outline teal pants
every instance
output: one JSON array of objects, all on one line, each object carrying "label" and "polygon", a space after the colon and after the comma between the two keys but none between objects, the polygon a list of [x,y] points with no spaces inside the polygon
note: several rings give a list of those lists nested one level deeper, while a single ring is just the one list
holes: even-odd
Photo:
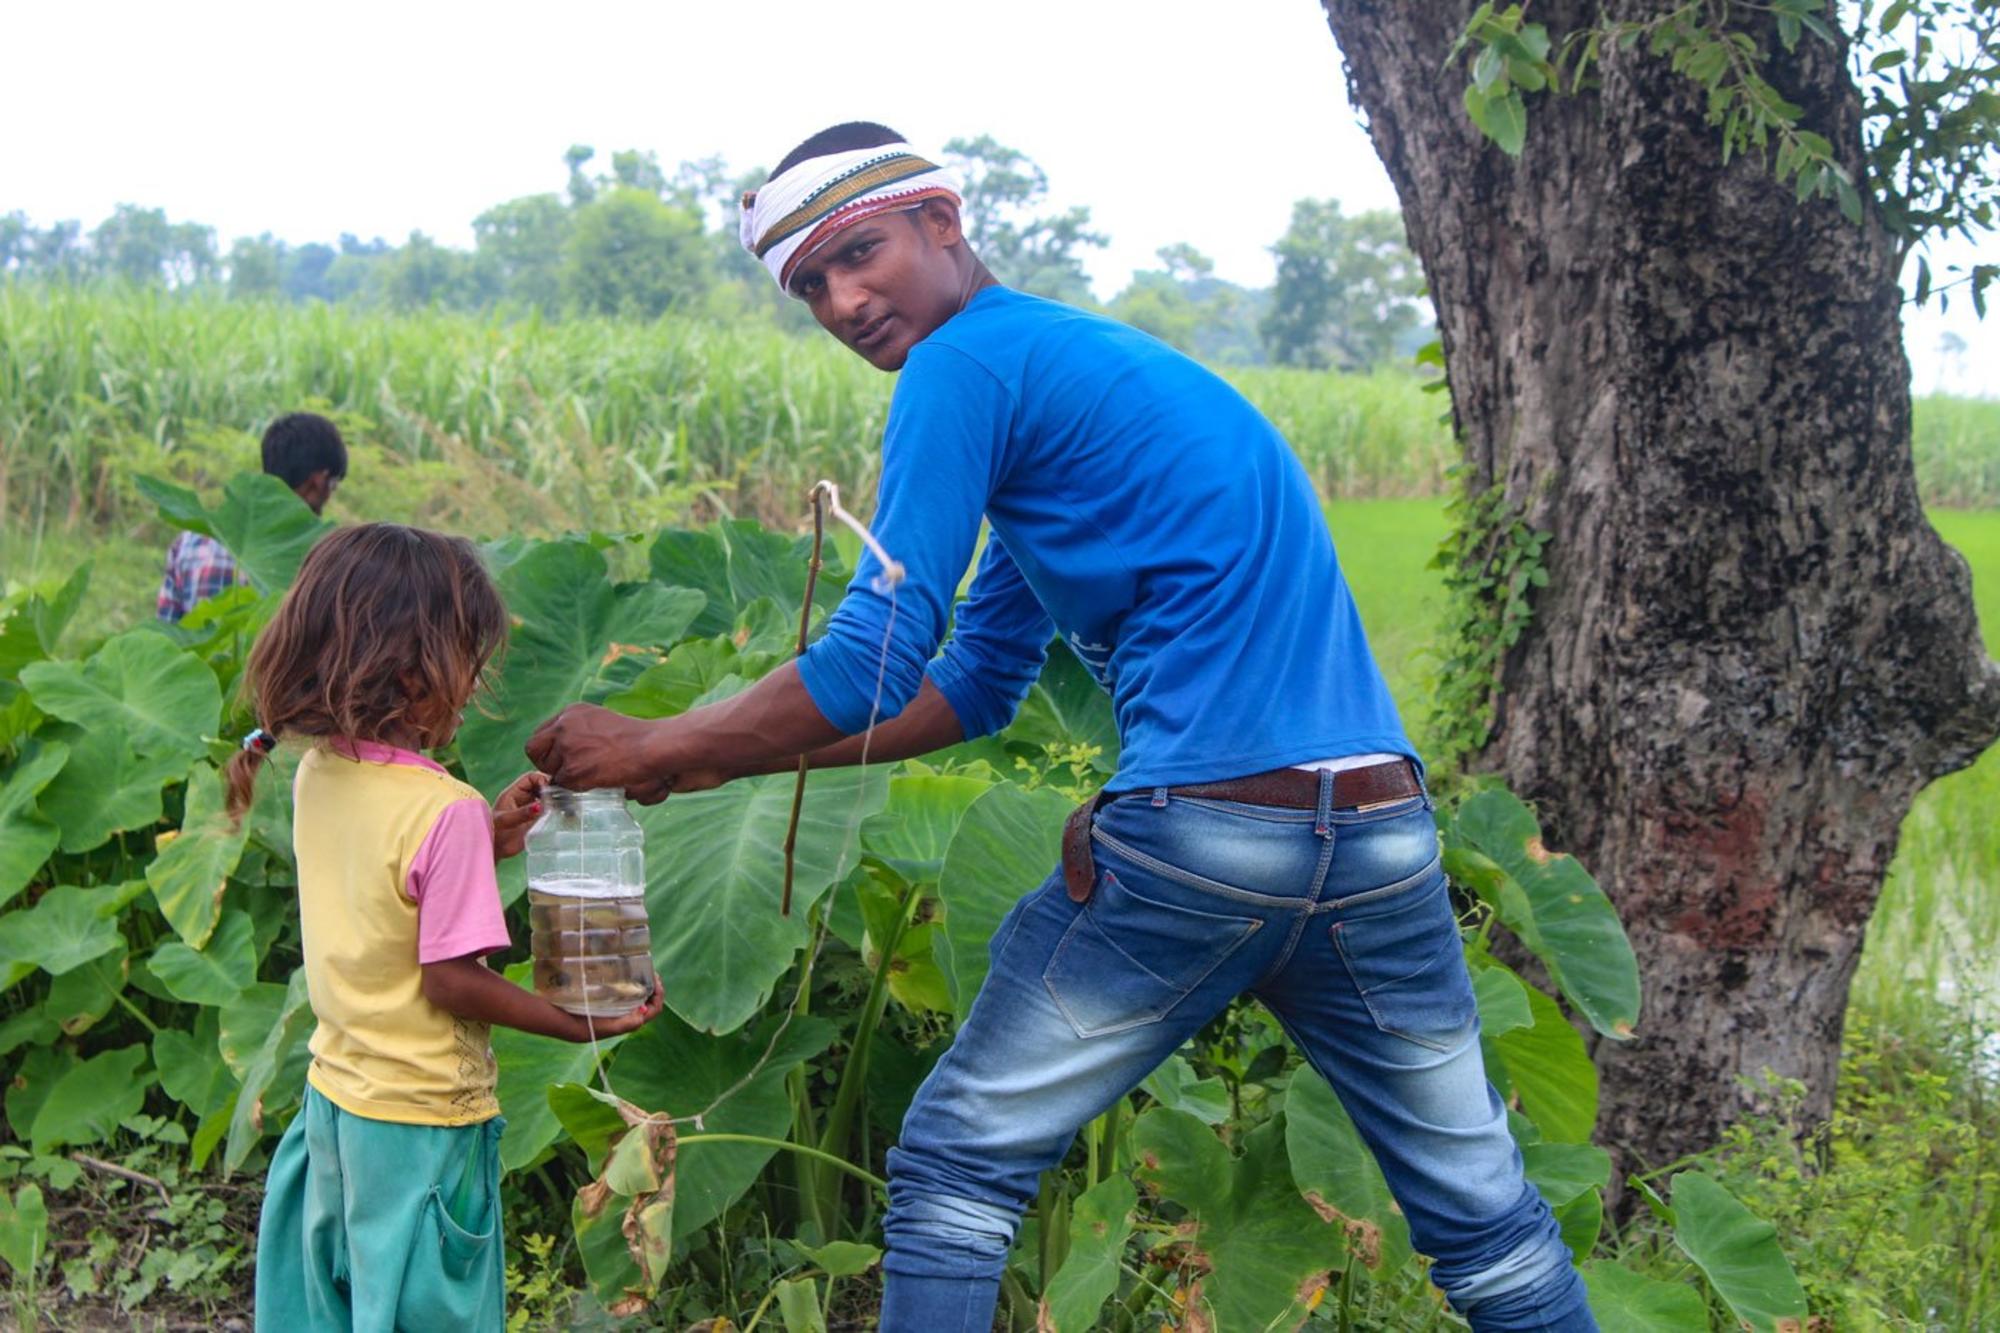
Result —
[{"label": "teal pants", "polygon": [[255,1287],[255,1322],[258,1333],[434,1333],[482,1333],[504,1327],[504,1253],[498,1200],[500,1119],[463,1127],[434,1127],[372,1120],[346,1112],[308,1085],[304,1106],[284,1134],[269,1169],[259,1230]]}]

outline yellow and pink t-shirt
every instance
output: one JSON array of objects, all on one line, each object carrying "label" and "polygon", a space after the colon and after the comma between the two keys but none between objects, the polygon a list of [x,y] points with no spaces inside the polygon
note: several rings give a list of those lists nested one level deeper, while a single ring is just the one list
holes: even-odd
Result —
[{"label": "yellow and pink t-shirt", "polygon": [[294,845],[298,871],[304,962],[315,1027],[309,1082],[338,1107],[365,1118],[426,1125],[464,1125],[497,1116],[496,1068],[487,1025],[458,1018],[423,998],[421,965],[494,952],[510,944],[494,869],[491,809],[478,793],[420,754],[381,744],[341,740],[314,745],[300,764],[295,783]]}]

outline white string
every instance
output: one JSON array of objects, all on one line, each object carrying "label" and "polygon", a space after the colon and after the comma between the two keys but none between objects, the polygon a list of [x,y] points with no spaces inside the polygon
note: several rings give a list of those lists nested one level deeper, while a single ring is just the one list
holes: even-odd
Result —
[{"label": "white string", "polygon": [[[905,579],[906,572],[904,566],[892,558],[880,544],[869,529],[840,504],[838,486],[830,480],[822,479],[814,487],[810,495],[825,497],[832,515],[850,528],[876,557],[884,572],[875,579],[876,592],[890,592]],[[886,665],[887,641],[885,638],[884,651],[884,665]],[[879,708],[880,689],[878,678],[877,704]],[[892,617],[895,605],[892,599]]]},{"label": "white string", "polygon": [[[889,609],[879,653],[877,677],[867,726],[862,734],[862,746],[856,767],[856,796],[843,836],[831,884],[836,888],[845,877],[848,854],[857,835],[866,793],[866,776],[873,733],[879,723],[888,659],[899,608],[897,589],[907,574],[904,565],[891,557],[867,527],[840,504],[837,484],[822,478],[809,493],[809,498],[824,498],[832,515],[855,532],[881,565],[883,572],[873,581],[876,592],[888,595]],[[807,987],[830,926],[830,913],[825,914],[802,959],[798,989],[763,1051],[748,1071],[700,1111],[671,1119],[675,1124],[692,1122],[698,1131],[703,1128],[703,1119],[755,1080],[769,1063],[796,1012],[799,995]]]}]

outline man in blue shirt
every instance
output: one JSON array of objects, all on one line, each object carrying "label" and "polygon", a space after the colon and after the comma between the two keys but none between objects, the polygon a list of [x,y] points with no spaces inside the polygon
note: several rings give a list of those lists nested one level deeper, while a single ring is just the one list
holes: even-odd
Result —
[{"label": "man in blue shirt", "polygon": [[[886,429],[874,533],[901,571],[866,556],[825,634],[804,656],[738,696],[675,718],[645,723],[581,705],[563,711],[530,740],[529,755],[562,786],[624,785],[645,800],[790,766],[804,753],[815,768],[857,762],[866,731],[871,759],[913,757],[1008,724],[1059,634],[1112,696],[1122,746],[1117,773],[1065,830],[1063,863],[995,932],[992,968],[964,1026],[916,1096],[889,1164],[885,1331],[987,1330],[1020,1214],[1077,1134],[1240,994],[1266,1003],[1339,1096],[1379,1161],[1438,1284],[1478,1330],[1594,1328],[1550,1210],[1530,1184],[1481,1061],[1476,1008],[1415,756],[1368,647],[1309,478],[1274,429],[1223,381],[1171,349],[1119,323],[1000,287],[963,239],[954,178],[883,127],[858,122],[822,132],[797,148],[745,204],[743,242],[830,333],[880,369],[901,372]],[[951,614],[983,518],[991,530],[967,599]]]}]

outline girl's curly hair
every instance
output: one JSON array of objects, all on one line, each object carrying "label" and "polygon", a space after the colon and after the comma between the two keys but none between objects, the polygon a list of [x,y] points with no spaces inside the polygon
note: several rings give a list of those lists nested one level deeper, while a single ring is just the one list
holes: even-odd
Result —
[{"label": "girl's curly hair", "polygon": [[[270,624],[261,632],[247,662],[243,686],[262,728],[274,737],[374,739],[407,734],[423,749],[447,740],[489,662],[505,640],[508,622],[499,591],[468,540],[396,524],[374,523],[337,530],[314,547]],[[245,747],[227,765],[227,811],[237,820],[252,802],[255,777],[266,756],[256,747]]]}]

